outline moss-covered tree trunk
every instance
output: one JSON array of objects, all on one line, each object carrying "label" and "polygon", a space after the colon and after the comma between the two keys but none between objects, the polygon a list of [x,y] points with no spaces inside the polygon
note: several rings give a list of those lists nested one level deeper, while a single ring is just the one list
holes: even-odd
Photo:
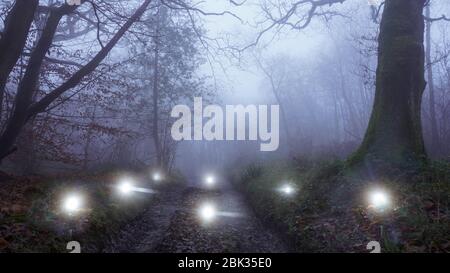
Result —
[{"label": "moss-covered tree trunk", "polygon": [[403,168],[417,166],[423,162],[426,156],[422,134],[421,117],[420,119],[422,95],[426,84],[424,77],[424,24],[423,11],[425,0],[386,0],[380,28],[375,100],[369,125],[363,142],[359,149],[352,158],[351,162],[368,163],[370,167],[378,165]]}]

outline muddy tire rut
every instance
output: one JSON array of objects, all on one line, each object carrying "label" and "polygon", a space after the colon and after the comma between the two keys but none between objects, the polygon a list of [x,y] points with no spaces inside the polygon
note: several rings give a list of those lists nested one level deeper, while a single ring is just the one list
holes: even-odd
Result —
[{"label": "muddy tire rut", "polygon": [[[241,194],[229,187],[216,190],[207,190],[200,187],[192,186],[185,188],[162,193],[158,201],[151,207],[138,219],[127,225],[105,249],[104,252],[128,252],[151,253],[159,252],[182,253],[204,253],[237,252],[244,253],[273,252],[278,253],[289,252],[289,248],[277,234],[271,230],[267,229],[248,207]],[[205,202],[213,203],[220,213],[213,221],[206,223],[199,217],[198,212],[200,206]]]}]

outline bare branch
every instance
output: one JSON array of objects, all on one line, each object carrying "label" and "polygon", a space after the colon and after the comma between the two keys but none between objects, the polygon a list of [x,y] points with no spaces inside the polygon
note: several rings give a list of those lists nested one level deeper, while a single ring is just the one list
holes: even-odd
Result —
[{"label": "bare branch", "polygon": [[[258,34],[254,42],[238,50],[243,51],[249,48],[257,45],[265,34],[277,27],[281,29],[282,27],[287,26],[291,27],[292,29],[299,30],[306,28],[315,16],[325,16],[327,15],[334,16],[339,14],[332,11],[318,11],[319,8],[325,6],[331,6],[335,4],[344,2],[347,0],[303,0],[292,3],[289,8],[285,9],[283,3],[278,3],[278,11],[280,14],[278,17],[274,16],[271,11],[272,9],[266,6],[262,5],[262,9],[266,16],[266,19],[259,24],[270,22],[270,24],[261,30]],[[305,6],[310,6],[304,14],[298,15],[297,12]],[[294,22],[289,21],[296,16],[300,18]]]},{"label": "bare branch", "polygon": [[428,17],[424,17],[426,21],[432,22],[439,21],[449,21],[450,23],[450,18],[446,17],[446,15],[442,15],[441,17],[434,18]]},{"label": "bare branch", "polygon": [[43,111],[57,98],[65,92],[70,89],[76,86],[85,76],[94,71],[96,67],[100,64],[114,46],[118,42],[131,26],[134,23],[142,16],[151,2],[151,0],[146,0],[130,18],[121,28],[109,42],[97,54],[92,60],[79,70],[69,79],[64,83],[54,90],[45,96],[39,101],[32,105],[29,109],[28,115],[31,117]]}]

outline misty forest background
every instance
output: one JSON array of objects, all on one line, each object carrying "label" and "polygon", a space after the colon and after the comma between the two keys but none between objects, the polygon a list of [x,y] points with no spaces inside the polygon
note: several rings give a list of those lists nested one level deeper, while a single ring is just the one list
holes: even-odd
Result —
[{"label": "misty forest background", "polygon": [[[432,234],[418,243],[402,243],[400,248],[396,235],[388,238],[392,251],[448,251],[448,179],[450,152],[450,32],[450,3],[445,0],[403,0],[369,1],[364,0],[240,1],[145,0],[81,1],[81,5],[68,5],[59,0],[2,0],[0,6],[0,153],[2,177],[19,176],[48,176],[99,173],[119,170],[156,168],[190,177],[213,168],[230,177],[267,222],[279,222],[277,228],[289,234],[303,234],[296,242],[305,250],[353,251],[361,246],[355,243],[351,249],[344,241],[361,239],[366,232],[377,234],[372,225],[344,240],[317,240],[319,234],[335,235],[336,229],[299,230],[298,223],[320,221],[343,229],[350,228],[357,221],[347,202],[365,184],[360,181],[383,181],[401,191],[407,215],[417,203],[404,201],[419,192],[418,202],[428,210],[410,222],[399,224],[399,217],[385,225],[420,228],[423,234]],[[260,152],[258,142],[230,142],[224,141],[174,142],[169,134],[173,121],[170,115],[173,106],[179,104],[191,105],[195,96],[202,96],[205,104],[280,104],[280,149],[274,153]],[[281,176],[300,182],[306,193],[288,205],[282,204],[267,190]],[[335,208],[342,208],[341,220],[337,220]],[[411,188],[399,186],[406,181]]]},{"label": "misty forest background", "polygon": [[[309,6],[298,8],[294,26],[289,22],[273,26],[264,37],[258,35],[270,25],[270,15],[277,12],[274,3],[256,1],[254,9],[260,8],[267,23],[255,26],[255,30],[240,41],[230,38],[230,33],[210,35],[202,22],[212,17],[219,22],[225,17],[239,22],[238,13],[215,15],[214,5],[202,11],[190,7],[194,3],[153,1],[144,6],[147,10],[140,20],[131,17],[140,1],[103,1],[83,4],[79,7],[60,6],[59,1],[40,1],[38,6],[23,2],[23,9],[12,10],[14,1],[2,1],[1,14],[3,23],[1,96],[2,168],[22,174],[52,173],[78,169],[91,170],[104,167],[163,164],[171,168],[177,160],[184,167],[194,155],[201,162],[224,164],[237,157],[245,157],[248,163],[254,158],[295,156],[299,157],[344,158],[354,151],[363,140],[374,102],[380,10],[364,1],[350,1],[344,5],[336,4],[313,16],[311,22],[302,16]],[[213,103],[260,103],[281,105],[280,148],[277,153],[261,154],[253,143],[174,143],[170,136],[170,112],[173,105],[191,102],[194,96],[201,96]],[[448,57],[448,20],[440,17],[448,5],[443,1],[435,1],[430,12],[425,39],[427,88],[424,93],[421,111],[424,138],[428,153],[432,158],[447,159],[450,153],[449,92],[450,80]],[[273,43],[298,29],[305,29],[310,37],[321,31],[327,38],[320,46],[304,54],[263,50],[275,34]],[[257,93],[249,95],[247,90],[231,91],[226,88],[235,82],[230,77],[245,77],[236,72],[227,73],[231,61],[242,70],[252,70],[260,76]],[[9,15],[11,29],[11,38],[5,26]],[[239,6],[229,3],[228,7],[239,10]],[[241,51],[258,39],[254,46]],[[128,32],[122,27],[130,22]],[[251,18],[240,18],[245,24]],[[11,122],[16,128],[10,130]]]}]

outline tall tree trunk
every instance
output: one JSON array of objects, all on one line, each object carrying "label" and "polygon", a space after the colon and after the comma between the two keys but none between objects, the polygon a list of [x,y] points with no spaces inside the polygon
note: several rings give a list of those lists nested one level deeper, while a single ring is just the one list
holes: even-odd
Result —
[{"label": "tall tree trunk", "polygon": [[[269,77],[271,85],[272,91],[277,102],[280,107],[280,109],[282,120],[284,130],[286,135],[288,147],[289,148],[292,146],[290,144],[292,139],[291,134],[289,129],[289,125],[287,119],[287,115],[279,93],[279,88],[275,85],[273,77],[270,75]],[[291,149],[289,149],[289,153],[291,152]]]},{"label": "tall tree trunk", "polygon": [[29,119],[46,110],[49,105],[67,91],[75,87],[88,75],[96,69],[98,65],[102,62],[117,43],[134,23],[141,18],[152,0],[145,0],[135,12],[114,35],[106,45],[97,53],[94,58],[81,68],[71,77],[65,82],[44,96],[37,103],[32,103],[32,99],[36,88],[35,88],[39,78],[39,74],[42,62],[53,40],[56,29],[62,16],[69,14],[75,10],[77,6],[63,5],[59,8],[51,11],[40,39],[29,60],[25,74],[19,85],[14,104],[14,111],[8,121],[6,128],[0,137],[0,161],[17,149],[14,144],[26,123]]},{"label": "tall tree trunk", "polygon": [[94,130],[93,127],[96,121],[97,107],[97,105],[94,105],[92,112],[90,114],[90,123],[87,125],[86,140],[84,144],[83,155],[83,171],[87,171],[89,163],[90,156],[89,151],[90,151],[93,138],[94,134]]},{"label": "tall tree trunk", "polygon": [[[431,21],[426,21],[426,52],[427,74],[427,82],[429,94],[429,109],[431,132],[431,144],[430,149],[431,153],[435,154],[439,154],[439,142],[440,142],[437,123],[435,107],[435,91],[433,77],[433,66],[431,56],[431,28],[432,24]],[[430,5],[429,3],[426,7],[426,17],[431,19]]]},{"label": "tall tree trunk", "polygon": [[3,101],[4,95],[4,91],[8,77],[14,67],[22,52],[25,45],[29,29],[33,21],[39,0],[17,0],[6,19],[4,29],[0,41],[0,115],[2,112]]},{"label": "tall tree trunk", "polygon": [[[285,131],[288,147],[290,147],[291,139],[292,141],[291,134],[291,133],[289,129],[289,125],[287,121],[287,114],[283,105],[280,95],[279,90],[280,84],[279,82],[278,86],[275,84],[274,73],[269,71],[263,64],[260,59],[257,58],[256,60],[260,68],[269,80],[271,85],[271,89],[274,96],[277,102],[280,107],[280,111],[282,120],[282,126],[284,131]],[[291,150],[289,149],[288,153],[291,153]]]},{"label": "tall tree trunk", "polygon": [[18,136],[29,117],[27,112],[30,106],[37,87],[42,63],[45,56],[52,43],[53,38],[60,20],[64,14],[58,10],[56,10],[51,12],[47,20],[45,27],[40,36],[40,38],[33,51],[28,62],[25,73],[18,86],[14,104],[14,109],[12,114],[3,133],[0,138],[0,159],[1,159],[8,155],[11,148],[15,142]]},{"label": "tall tree trunk", "polygon": [[[343,65],[340,59],[339,61],[339,78],[341,93],[343,100],[345,104],[345,109],[347,113],[347,117],[346,118],[343,114],[343,120],[348,120],[350,124],[349,129],[350,130],[345,130],[347,135],[354,139],[355,139],[359,138],[357,136],[359,132],[359,128],[357,120],[357,112],[354,107],[354,104],[349,96],[347,92],[347,85],[345,80],[345,76],[343,72]],[[344,123],[344,127],[345,129],[345,125]]]},{"label": "tall tree trunk", "polygon": [[[341,97],[342,97],[345,105],[343,113],[343,128],[345,132],[344,140],[348,134],[352,139],[358,139],[360,131],[358,120],[357,112],[354,106],[354,103],[348,93],[348,88],[346,80],[346,76],[344,72],[344,64],[341,56],[344,56],[341,51],[338,43],[333,39],[338,54],[337,63],[337,68],[339,75],[339,81]],[[349,129],[345,129],[346,125],[345,123],[350,123]]]},{"label": "tall tree trunk", "polygon": [[159,107],[158,109],[159,91],[159,49],[160,21],[159,10],[158,12],[155,27],[155,35],[154,40],[155,44],[154,53],[153,76],[153,92],[152,96],[153,100],[153,137],[156,154],[156,163],[158,167],[162,167],[162,151],[159,134]]},{"label": "tall tree trunk", "polygon": [[371,117],[363,142],[359,149],[350,160],[350,164],[365,162],[370,168],[384,165],[402,168],[418,167],[426,158],[422,133],[422,128],[420,116],[422,96],[426,83],[424,77],[424,22],[423,11],[425,0],[386,0],[380,28],[378,56],[378,66],[376,76],[376,88],[375,99]]},{"label": "tall tree trunk", "polygon": [[336,87],[333,91],[333,98],[334,116],[334,126],[335,124],[334,131],[335,129],[334,139],[335,143],[340,143],[341,141],[340,125],[339,114],[339,104],[338,99],[337,90]]}]

